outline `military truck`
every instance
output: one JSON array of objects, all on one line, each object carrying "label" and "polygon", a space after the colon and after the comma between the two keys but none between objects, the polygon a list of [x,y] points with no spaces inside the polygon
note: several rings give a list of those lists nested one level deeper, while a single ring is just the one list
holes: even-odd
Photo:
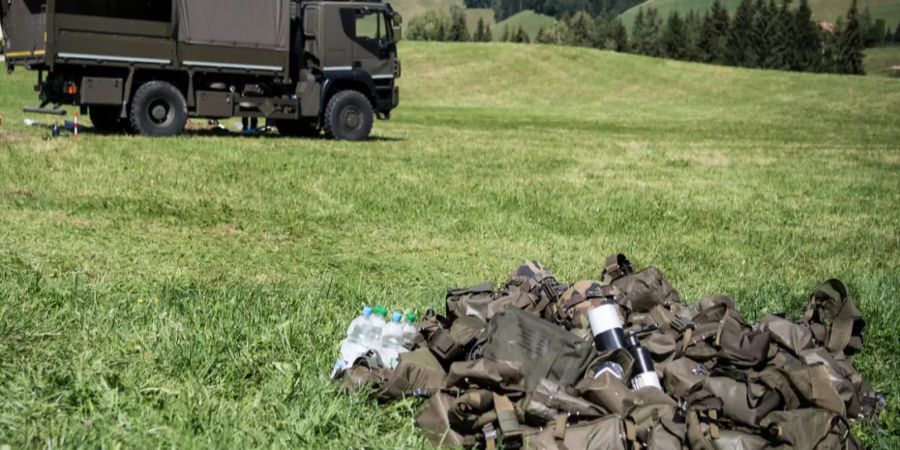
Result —
[{"label": "military truck", "polygon": [[400,37],[401,18],[388,3],[378,1],[283,0],[0,0],[0,20],[6,35],[4,53],[8,72],[19,66],[38,72],[36,88],[41,106],[24,109],[33,113],[65,114],[62,105],[77,105],[98,130],[113,132],[130,131],[149,136],[172,136],[183,132],[188,118],[222,119],[236,116],[266,118],[284,135],[308,136],[323,133],[335,139],[362,140],[369,136],[375,118],[388,119],[399,102],[399,90],[395,83],[401,72],[396,43]]}]

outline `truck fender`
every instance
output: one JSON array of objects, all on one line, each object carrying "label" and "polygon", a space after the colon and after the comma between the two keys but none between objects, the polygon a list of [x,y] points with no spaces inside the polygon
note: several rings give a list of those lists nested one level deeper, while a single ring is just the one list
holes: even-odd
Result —
[{"label": "truck fender", "polygon": [[327,70],[323,72],[324,78],[321,96],[321,103],[323,112],[329,98],[340,90],[351,89],[357,90],[367,97],[374,107],[375,101],[375,85],[371,75],[367,72],[360,69],[349,69]]}]

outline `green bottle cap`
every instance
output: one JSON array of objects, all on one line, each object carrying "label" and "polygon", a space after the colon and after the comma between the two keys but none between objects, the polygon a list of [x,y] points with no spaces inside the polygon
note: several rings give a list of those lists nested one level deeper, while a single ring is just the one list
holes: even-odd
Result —
[{"label": "green bottle cap", "polygon": [[413,312],[411,311],[406,314],[406,318],[409,323],[415,323],[416,321],[416,314]]},{"label": "green bottle cap", "polygon": [[374,313],[384,318],[386,318],[388,312],[386,308],[380,305],[376,305],[374,309]]}]

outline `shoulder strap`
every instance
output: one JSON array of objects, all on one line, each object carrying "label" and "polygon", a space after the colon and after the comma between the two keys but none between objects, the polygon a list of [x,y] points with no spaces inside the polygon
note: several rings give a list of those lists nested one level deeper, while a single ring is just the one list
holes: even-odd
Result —
[{"label": "shoulder strap", "polygon": [[607,257],[604,264],[604,267],[601,273],[601,277],[604,284],[609,284],[613,281],[624,276],[634,272],[634,268],[630,260],[623,254],[615,254]]}]

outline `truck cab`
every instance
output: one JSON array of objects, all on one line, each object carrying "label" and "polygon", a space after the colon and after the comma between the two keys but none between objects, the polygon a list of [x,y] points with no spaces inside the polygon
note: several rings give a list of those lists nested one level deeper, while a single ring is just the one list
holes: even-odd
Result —
[{"label": "truck cab", "polygon": [[396,79],[402,74],[397,54],[401,18],[389,4],[375,1],[259,0],[139,0],[74,1],[56,0],[0,0],[0,20],[7,39],[4,51],[8,71],[20,66],[38,72],[37,90],[42,105],[25,111],[60,114],[64,105],[74,105],[89,114],[96,129],[109,132],[129,131],[152,136],[171,136],[182,132],[189,117],[218,119],[236,116],[266,118],[285,135],[325,135],[338,139],[359,140],[368,138],[375,118],[388,119],[400,102]]}]

